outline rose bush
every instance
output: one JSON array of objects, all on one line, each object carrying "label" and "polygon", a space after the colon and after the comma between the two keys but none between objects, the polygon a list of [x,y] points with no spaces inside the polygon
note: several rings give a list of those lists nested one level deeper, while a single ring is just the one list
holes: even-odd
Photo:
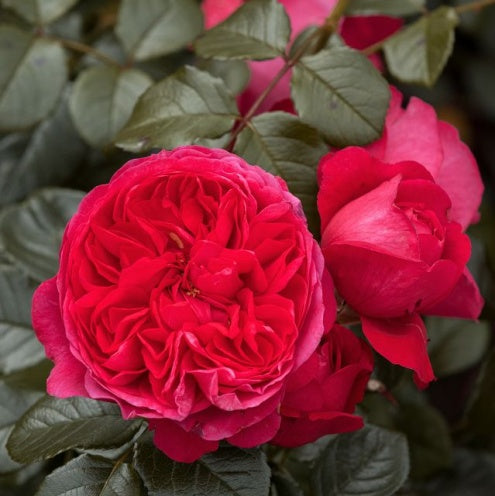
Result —
[{"label": "rose bush", "polygon": [[345,432],[355,430],[363,426],[362,418],[353,414],[356,404],[362,400],[366,386],[373,368],[373,357],[370,349],[366,343],[358,338],[349,330],[336,324],[323,340],[320,345],[310,358],[296,371],[288,379],[286,392],[280,409],[282,417],[281,427],[272,442],[285,447],[295,447],[313,441],[326,434],[334,432]]},{"label": "rose bush", "polygon": [[[477,319],[483,303],[477,287],[467,271],[466,264],[470,256],[470,240],[464,233],[448,193],[437,183],[429,170],[418,162],[424,156],[439,151],[419,146],[422,140],[432,140],[432,135],[422,136],[423,128],[418,130],[409,124],[399,140],[397,134],[390,132],[374,147],[387,153],[386,143],[390,147],[389,156],[394,154],[393,143],[397,145],[396,154],[404,160],[408,154],[410,160],[391,164],[377,159],[364,149],[353,147],[325,156],[320,163],[320,190],[318,196],[318,204],[322,225],[322,250],[338,291],[347,304],[360,315],[364,333],[373,347],[391,362],[414,370],[418,384],[425,385],[434,378],[426,347],[427,343],[426,331],[419,314],[449,315]],[[469,152],[458,141],[442,155],[444,167],[454,174],[456,161],[463,162]],[[471,200],[467,218],[473,217],[473,206],[479,204],[479,197]],[[472,171],[472,179],[476,181],[480,176]],[[464,162],[459,168],[459,175],[465,166]],[[438,124],[438,129],[446,129],[444,125]]]},{"label": "rose bush", "polygon": [[[350,16],[344,18],[339,26],[339,32],[345,43],[349,46],[360,50],[372,45],[391,35],[403,25],[403,19],[386,16]],[[293,40],[306,28],[313,25],[321,25],[335,6],[337,0],[278,0],[285,8],[290,20],[292,31],[291,39]],[[238,98],[239,107],[242,113],[246,112],[283,66],[284,62],[280,57],[265,61],[249,61],[251,76],[247,87]],[[295,112],[290,97],[290,72],[287,72],[260,106],[257,112],[263,112],[271,110],[282,110]],[[205,21],[205,27],[208,29],[223,21],[243,4],[243,0],[205,0],[202,4]],[[374,55],[371,60],[380,68],[381,62],[378,56]]]},{"label": "rose bush", "polygon": [[[309,389],[307,402],[321,403],[321,392],[333,391],[320,407],[349,415],[364,391],[364,378],[359,351],[355,368],[346,339],[339,351],[339,331],[332,332],[315,356],[324,331],[331,328],[336,310],[332,283],[326,270],[320,248],[309,233],[299,200],[290,194],[284,181],[224,151],[188,146],[128,162],[108,183],[92,190],[83,200],[78,211],[67,226],[62,243],[58,275],[39,286],[33,301],[33,326],[49,357],[55,364],[47,383],[48,393],[61,397],[79,395],[118,403],[125,418],[144,417],[155,432],[155,444],[172,458],[187,462],[215,449],[222,438],[237,446],[250,447],[271,440],[280,428],[280,405],[288,383],[287,403],[291,402],[293,384],[301,383],[301,373],[320,384]],[[357,428],[361,423],[353,419],[350,425],[329,423],[327,429]],[[328,364],[326,371],[314,366],[315,360]],[[320,425],[315,431],[327,433]],[[327,417],[315,416],[318,422]]]}]

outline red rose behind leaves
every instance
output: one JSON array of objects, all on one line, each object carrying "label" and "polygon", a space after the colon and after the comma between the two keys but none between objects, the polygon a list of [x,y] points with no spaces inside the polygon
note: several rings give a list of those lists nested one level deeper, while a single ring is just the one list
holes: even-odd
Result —
[{"label": "red rose behind leaves", "polygon": [[[427,342],[426,331],[419,314],[439,314],[438,309],[447,306],[450,298],[457,300],[459,291],[465,303],[457,309],[457,315],[468,318],[477,318],[482,308],[482,299],[475,284],[465,285],[464,275],[470,254],[470,242],[459,224],[450,219],[451,200],[445,190],[437,184],[426,168],[414,161],[389,164],[372,157],[365,149],[350,147],[334,154],[328,154],[320,164],[321,185],[318,197],[318,206],[322,222],[322,249],[337,290],[347,303],[361,315],[363,331],[373,347],[391,362],[414,370],[418,384],[425,385],[434,378],[426,347]],[[408,137],[413,140],[414,129]]]},{"label": "red rose behind leaves", "polygon": [[279,408],[287,381],[312,355],[336,314],[332,282],[325,272],[322,252],[307,229],[300,202],[288,192],[285,182],[225,151],[194,147],[185,147],[128,162],[107,184],[95,188],[87,195],[67,227],[61,248],[59,273],[39,287],[33,300],[33,325],[55,366],[48,380],[48,393],[62,398],[76,395],[117,402],[125,418],[144,417],[155,431],[155,444],[173,459],[189,462],[217,448],[219,440],[225,439],[236,446],[249,447],[271,440],[280,427]]},{"label": "red rose behind leaves", "polygon": [[[361,50],[386,38],[402,27],[403,23],[402,19],[385,16],[354,16],[343,18],[338,30],[345,43],[351,47]],[[313,25],[321,25],[329,15],[338,0],[278,0],[285,8],[290,20],[292,32],[291,37],[292,41],[306,28]],[[282,57],[264,61],[250,61],[251,78],[247,87],[239,96],[238,102],[241,113],[246,113],[262,92],[274,78],[284,64]],[[259,107],[257,113],[276,110],[282,110],[295,113],[294,107],[290,95],[290,81],[291,75],[289,70],[281,79]],[[207,30],[223,21],[237,10],[244,2],[240,0],[203,0],[202,5]],[[381,59],[375,54],[371,59],[376,66],[381,68]]]},{"label": "red rose behind leaves", "polygon": [[362,401],[367,383],[373,368],[373,357],[370,349],[366,343],[358,338],[349,330],[339,325],[335,325],[312,355],[288,380],[287,391],[281,406],[282,423],[280,429],[272,442],[285,447],[293,447],[314,441],[320,437],[329,433],[353,431],[363,426],[362,418],[353,414],[356,404]]}]

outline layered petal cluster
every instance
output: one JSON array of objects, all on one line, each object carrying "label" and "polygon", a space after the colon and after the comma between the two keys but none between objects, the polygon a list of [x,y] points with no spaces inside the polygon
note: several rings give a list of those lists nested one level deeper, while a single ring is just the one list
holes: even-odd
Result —
[{"label": "layered petal cluster", "polygon": [[296,371],[289,378],[286,392],[281,407],[282,422],[279,430],[272,443],[287,447],[293,447],[314,441],[320,437],[329,433],[353,431],[363,426],[362,418],[353,414],[356,404],[362,401],[365,389],[373,368],[373,358],[371,350],[367,344],[358,338],[349,330],[336,324],[322,341],[320,345],[310,358]]},{"label": "layered petal cluster", "polygon": [[54,366],[48,381],[48,393],[61,397],[78,395],[117,402],[125,418],[144,417],[155,431],[155,444],[175,460],[190,461],[217,448],[219,441],[224,439],[237,446],[250,447],[273,439],[281,424],[280,406],[289,378],[314,356],[324,332],[332,326],[336,311],[331,280],[326,272],[320,248],[309,233],[299,200],[289,193],[285,182],[225,151],[189,146],[130,161],[107,184],[97,187],[86,196],[65,231],[60,254],[60,268],[57,276],[38,287],[33,300],[33,326]]},{"label": "layered petal cluster", "polygon": [[[386,38],[399,29],[403,23],[402,19],[386,16],[349,16],[344,18],[339,26],[339,33],[349,47],[361,50]],[[306,28],[317,25],[321,25],[335,6],[338,0],[278,0],[285,8],[290,20],[292,31],[292,41]],[[242,113],[246,112],[272,80],[285,63],[281,57],[265,61],[249,61],[251,76],[247,87],[238,99],[239,107]],[[294,108],[290,97],[290,79],[291,75],[289,70],[282,78],[260,106],[257,112],[265,112],[271,110],[282,110],[294,112]],[[208,29],[223,21],[243,4],[244,0],[204,0],[202,4],[205,20],[205,25]],[[381,69],[381,60],[375,55],[371,59]]]},{"label": "layered petal cluster", "polygon": [[[364,333],[374,348],[392,362],[414,370],[418,384],[425,385],[434,378],[426,348],[427,336],[420,314],[447,314],[468,318],[478,318],[483,302],[477,287],[466,271],[466,264],[470,256],[470,243],[455,215],[451,216],[452,202],[448,193],[434,178],[430,171],[418,162],[425,148],[418,148],[409,161],[387,163],[374,157],[366,149],[351,147],[322,158],[319,171],[321,181],[318,202],[322,223],[322,250],[338,291],[347,304],[360,315]],[[410,149],[414,150],[414,129],[399,143],[404,148],[406,138],[410,140]],[[448,307],[452,312],[441,312]]]}]

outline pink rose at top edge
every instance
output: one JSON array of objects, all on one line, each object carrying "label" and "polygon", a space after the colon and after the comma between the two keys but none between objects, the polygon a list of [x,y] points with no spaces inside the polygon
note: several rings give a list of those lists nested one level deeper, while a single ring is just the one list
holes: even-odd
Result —
[{"label": "pink rose at top edge", "polygon": [[[352,48],[363,49],[389,36],[401,27],[403,23],[402,19],[385,16],[353,16],[343,18],[339,27],[339,31],[345,42]],[[292,29],[291,36],[292,41],[308,26],[321,24],[334,8],[338,0],[279,0],[286,10],[290,20]],[[283,66],[284,62],[280,57],[270,60],[249,62],[251,77],[247,87],[238,98],[238,102],[241,113],[245,114],[257,98]],[[290,83],[291,73],[287,72],[260,106],[257,113],[265,112],[271,110],[282,110],[295,113],[290,94]],[[239,0],[228,2],[224,0],[205,0],[202,4],[207,29],[211,28],[231,15],[243,2]],[[370,58],[376,66],[381,70],[381,59],[375,55]]]},{"label": "pink rose at top edge", "polygon": [[[331,330],[336,312],[333,285],[318,245],[309,233],[299,200],[289,192],[284,181],[224,150],[186,146],[129,161],[106,183],[88,192],[65,230],[60,253],[60,267],[56,276],[40,285],[34,295],[32,309],[33,327],[54,365],[47,383],[48,393],[58,397],[81,396],[118,403],[124,418],[147,418],[156,446],[176,461],[189,462],[217,449],[220,439],[244,448],[271,441],[282,426],[294,423],[300,442],[318,435],[361,427],[361,421],[351,413],[362,395],[370,366],[363,343],[349,351],[349,342],[358,343],[346,330]],[[308,386],[306,397],[313,407],[294,414],[290,398]],[[321,402],[320,394],[330,389],[334,399]],[[305,385],[297,374],[302,367],[308,372]],[[285,433],[277,439],[284,444]],[[313,367],[315,359],[321,366]]]},{"label": "pink rose at top edge", "polygon": [[406,109],[401,108],[402,95],[392,88],[392,98],[382,138],[366,148],[350,147],[336,153],[330,153],[321,160],[319,172],[320,187],[318,206],[322,222],[322,249],[337,290],[350,306],[360,314],[364,333],[374,348],[392,362],[414,370],[418,385],[424,386],[434,378],[426,349],[427,335],[420,314],[476,319],[481,312],[483,300],[475,283],[466,266],[470,253],[470,240],[463,232],[470,223],[477,220],[483,187],[477,165],[468,147],[460,141],[457,131],[447,123],[438,120],[432,107],[416,98],[412,98]]}]

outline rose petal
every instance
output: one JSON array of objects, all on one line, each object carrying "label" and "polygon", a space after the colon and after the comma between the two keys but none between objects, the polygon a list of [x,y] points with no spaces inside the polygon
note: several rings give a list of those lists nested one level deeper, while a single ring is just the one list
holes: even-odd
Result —
[{"label": "rose petal", "polygon": [[280,428],[281,418],[278,412],[274,411],[258,423],[244,429],[233,436],[226,439],[232,445],[242,448],[251,448],[267,442],[271,440]]},{"label": "rose petal", "polygon": [[340,29],[340,33],[346,44],[352,48],[360,50],[364,49],[390,36],[403,26],[403,19],[386,16],[372,15],[370,16],[348,16],[343,18]]},{"label": "rose petal", "polygon": [[180,427],[176,422],[165,419],[154,419],[149,421],[149,428],[154,431],[154,436],[153,441],[155,446],[175,461],[186,463],[191,463],[197,460],[204,454],[218,450],[218,441],[206,441],[199,436],[191,432],[187,432]]},{"label": "rose petal", "polygon": [[270,442],[273,444],[284,447],[296,447],[314,441],[327,434],[349,432],[362,428],[364,424],[362,418],[358,416],[340,412],[328,412],[325,419],[313,420],[306,418],[283,417],[280,428],[276,435]]},{"label": "rose petal", "polygon": [[448,317],[454,317],[468,319],[478,319],[484,304],[484,300],[475,281],[466,267],[463,274],[450,294],[443,300],[432,307],[422,309],[422,313],[429,315],[434,315]]},{"label": "rose petal", "polygon": [[421,306],[431,306],[446,297],[452,290],[461,274],[459,267],[451,260],[440,260],[431,266],[424,262],[399,258],[358,246],[333,244],[322,247],[337,290],[349,305],[360,314],[378,318],[392,318],[416,311]]},{"label": "rose petal", "polygon": [[363,247],[367,246],[376,251],[380,251],[394,256],[418,260],[420,259],[420,255],[417,235],[413,225],[407,217],[394,203],[401,178],[399,175],[389,180],[383,182],[371,191],[348,203],[334,215],[324,230],[322,237],[322,246],[334,244],[349,244],[358,245]]},{"label": "rose petal", "polygon": [[321,217],[322,233],[330,220],[344,205],[378,187],[382,182],[399,175],[404,179],[421,179],[432,180],[431,174],[419,164],[414,162],[403,162],[395,164],[385,163],[375,158],[367,151],[358,147],[348,147],[336,153],[331,153],[324,156],[319,164],[320,188],[318,195],[318,210]]},{"label": "rose petal", "polygon": [[476,161],[469,148],[461,141],[457,130],[449,124],[439,121],[438,130],[444,153],[442,165],[435,179],[438,184],[448,193],[452,201],[452,208],[450,212],[450,219],[460,223],[464,230],[470,224],[478,221],[479,217],[478,209],[480,205],[484,187]]},{"label": "rose petal", "polygon": [[47,382],[47,390],[49,394],[63,398],[74,396],[87,396],[88,393],[84,386],[84,380],[87,370],[85,366],[71,354],[69,343],[65,335],[64,327],[60,313],[59,296],[56,285],[56,278],[52,278],[41,284],[33,295],[32,312],[33,327],[38,338],[44,346],[48,358],[54,361],[55,365],[51,372]]},{"label": "rose petal", "polygon": [[366,317],[361,317],[362,328],[365,335],[374,349],[392,363],[411,369],[415,372],[417,385],[425,386],[435,378],[427,351],[427,335],[425,325],[417,313],[400,318],[390,319],[374,319]]}]

